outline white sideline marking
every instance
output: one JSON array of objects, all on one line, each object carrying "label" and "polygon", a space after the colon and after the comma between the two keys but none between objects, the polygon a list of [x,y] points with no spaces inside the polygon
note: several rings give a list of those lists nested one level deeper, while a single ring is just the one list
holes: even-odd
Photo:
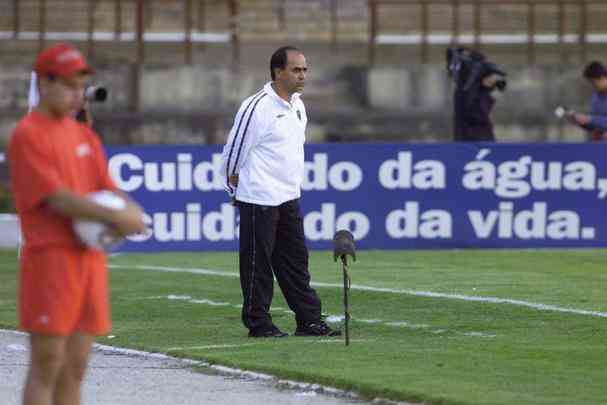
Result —
[{"label": "white sideline marking", "polygon": [[[178,295],[170,294],[166,296],[160,296],[148,297],[151,299],[157,299],[180,300],[195,304],[204,304],[212,306],[221,306],[241,309],[242,305],[233,304],[225,302],[218,302],[203,298],[204,299],[194,299],[193,297],[186,295]],[[386,321],[374,319],[363,319],[353,318],[353,321],[372,324],[377,323],[388,326],[409,328],[414,330],[430,328],[430,325],[422,324],[416,324],[406,321]],[[343,322],[345,318],[344,315],[329,315],[326,319],[327,322],[332,323],[336,323]],[[272,307],[271,312],[282,312],[291,314],[293,313],[290,309],[286,309],[278,307]],[[202,347],[187,347],[190,348],[204,348]]]},{"label": "white sideline marking", "polygon": [[422,324],[413,324],[409,322],[405,321],[397,321],[395,322],[385,322],[384,324],[389,326],[404,327],[412,329],[425,329],[430,327],[430,325]]},{"label": "white sideline marking", "polygon": [[335,323],[342,322],[345,320],[345,316],[343,315],[331,315],[326,318],[327,323],[328,322],[331,323]]},{"label": "white sideline marking", "polygon": [[[343,344],[345,340],[341,339],[337,339],[334,338],[330,339],[322,339],[316,340],[315,344],[316,343],[328,343],[326,344],[338,343]],[[352,342],[373,342],[377,340],[375,339],[369,339],[359,338],[361,339],[354,338],[350,338],[349,341]]]},{"label": "white sideline marking", "polygon": [[[432,298],[441,298],[474,302],[497,304],[507,304],[531,308],[543,311],[557,312],[591,316],[596,317],[607,318],[607,312],[578,309],[553,305],[506,298],[476,296],[448,293],[442,293],[427,291],[386,288],[352,284],[350,289],[354,290],[391,293]],[[121,269],[129,269],[150,270],[164,272],[186,273],[204,275],[212,275],[224,277],[238,278],[240,274],[236,273],[204,269],[189,269],[169,267],[154,266],[124,265],[109,265],[110,268]],[[311,285],[315,287],[342,288],[342,284],[334,283],[312,282]]]},{"label": "white sideline marking", "polygon": [[367,319],[365,320],[358,320],[358,321],[370,324],[381,323],[384,321],[377,319]]},{"label": "white sideline marking", "polygon": [[194,299],[193,297],[185,295],[175,295],[171,294],[167,296],[161,296],[149,297],[152,299],[164,299],[185,301],[190,303],[199,304],[204,304],[212,306],[225,306],[239,309],[242,308],[242,305],[232,304],[225,302],[218,302],[206,299]]},{"label": "white sideline marking", "polygon": [[493,338],[497,336],[495,334],[491,334],[479,332],[468,332],[463,334],[466,336],[475,337],[489,338]]},{"label": "white sideline marking", "polygon": [[[204,349],[209,350],[213,349],[236,348],[251,346],[260,345],[264,344],[266,342],[260,341],[254,343],[232,344],[205,345],[201,346],[194,346],[172,347],[167,348],[162,350],[171,351],[178,351],[191,350]],[[303,342],[308,343],[319,344],[323,344],[338,343],[343,344],[344,340],[340,338],[321,339],[314,337],[310,339],[304,339],[298,338],[296,342],[284,342],[287,343],[295,343],[300,344]],[[350,341],[353,342],[372,342],[377,340],[375,339],[351,338]],[[480,335],[479,336],[483,333],[480,332],[476,332]]]},{"label": "white sideline marking", "polygon": [[226,344],[212,345],[194,346],[174,347],[166,348],[167,351],[180,351],[192,349],[212,349],[233,348],[257,345],[254,343],[245,343],[243,344]]},{"label": "white sideline marking", "polygon": [[[372,324],[380,324],[385,326],[405,328],[413,330],[425,329],[434,334],[440,334],[450,331],[447,329],[432,329],[431,325],[423,324],[417,324],[406,321],[386,321],[378,319],[364,319],[352,318],[353,321],[358,322]],[[150,299],[156,299],[181,300],[195,304],[205,304],[213,306],[225,306],[240,308],[243,306],[226,303],[219,303],[206,299],[194,299],[190,296],[184,295],[175,295],[171,294],[167,296],[160,296],[150,297]],[[217,345],[199,346],[177,347],[169,348],[166,350],[206,349],[223,348],[233,347],[248,346],[253,344],[238,344],[236,345]],[[455,332],[470,337],[496,337],[497,335],[493,334],[489,334],[482,332],[469,332],[465,333]],[[343,315],[330,315],[326,317],[326,322],[333,323],[343,322],[345,318]],[[292,311],[281,308],[272,308],[271,312],[279,312],[292,313]],[[336,339],[330,339],[326,341],[322,340],[313,340],[317,342],[333,343]]]},{"label": "white sideline marking", "polygon": [[[167,296],[155,296],[145,298],[147,299],[161,299],[178,300],[185,301],[190,303],[199,304],[206,304],[212,306],[223,306],[241,309],[243,304],[233,304],[225,302],[220,302],[214,301],[207,299],[194,299],[193,297],[186,295],[178,295],[170,294]],[[272,306],[272,311],[280,312],[293,313],[290,309],[286,309],[281,307],[276,307]]]},{"label": "white sideline marking", "polygon": [[[165,297],[160,297],[162,298],[166,298],[170,300],[184,300],[193,303],[200,304],[204,304],[212,306],[225,306],[234,307],[235,305],[225,302],[218,302],[206,299],[194,299],[190,296],[169,295]],[[235,306],[239,308],[241,307],[239,306]]]}]

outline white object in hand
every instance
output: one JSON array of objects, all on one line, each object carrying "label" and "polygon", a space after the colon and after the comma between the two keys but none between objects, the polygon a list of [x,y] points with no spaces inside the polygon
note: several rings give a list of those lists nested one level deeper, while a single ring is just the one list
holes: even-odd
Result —
[{"label": "white object in hand", "polygon": [[[76,220],[73,224],[74,231],[81,242],[90,248],[105,251],[117,246],[123,239],[117,236],[107,224],[100,222],[85,220]],[[106,190],[89,193],[86,197],[91,199],[96,203],[110,209],[121,210],[126,208],[126,201],[116,193]]]},{"label": "white object in hand", "polygon": [[555,110],[554,112],[556,117],[561,118],[565,117],[567,115],[573,114],[573,111],[567,108],[562,106],[558,106]]}]

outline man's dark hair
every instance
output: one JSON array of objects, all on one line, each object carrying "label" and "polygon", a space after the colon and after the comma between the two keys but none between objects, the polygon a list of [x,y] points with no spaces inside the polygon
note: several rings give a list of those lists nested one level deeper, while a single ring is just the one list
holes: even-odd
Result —
[{"label": "man's dark hair", "polygon": [[273,54],[270,61],[270,65],[271,79],[275,81],[275,74],[274,69],[284,69],[287,64],[287,55],[288,51],[292,51],[301,52],[300,50],[292,46],[285,46],[276,50]]},{"label": "man's dark hair", "polygon": [[583,77],[589,80],[594,79],[598,79],[602,77],[607,77],[607,70],[604,65],[600,62],[596,61],[591,61],[585,68],[583,73]]}]

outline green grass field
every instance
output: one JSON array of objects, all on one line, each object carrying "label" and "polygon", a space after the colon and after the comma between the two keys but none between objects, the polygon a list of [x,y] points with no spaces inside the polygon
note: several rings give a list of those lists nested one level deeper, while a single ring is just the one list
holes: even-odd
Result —
[{"label": "green grass field", "polygon": [[[282,377],[354,390],[365,396],[425,402],[431,404],[604,404],[607,397],[607,250],[566,251],[503,251],[362,251],[350,269],[353,285],[351,296],[352,307],[351,346],[345,347],[342,340],[291,337],[278,340],[249,339],[240,321],[241,294],[237,272],[237,257],[235,253],[145,254],[111,257],[113,338],[100,338],[101,343],[164,353],[273,374]],[[326,315],[335,316],[343,314],[340,270],[327,252],[312,252],[310,269]],[[15,252],[0,252],[0,326],[12,329],[16,324],[15,303],[17,279]],[[296,327],[277,286],[272,312],[276,325],[291,333]],[[189,272],[185,269],[211,269],[219,273]]]}]

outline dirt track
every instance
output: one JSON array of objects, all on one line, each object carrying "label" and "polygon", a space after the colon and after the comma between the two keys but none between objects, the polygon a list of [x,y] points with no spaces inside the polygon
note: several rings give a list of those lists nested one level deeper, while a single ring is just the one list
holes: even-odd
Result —
[{"label": "dirt track", "polygon": [[[188,362],[175,359],[138,352],[118,350],[103,346],[96,346],[86,380],[83,395],[83,405],[150,405],[173,404],[187,405],[212,404],[246,405],[253,404],[284,404],[291,405],[318,404],[322,405],[361,404],[365,402],[349,397],[343,391],[336,396],[317,392],[320,387],[291,384],[293,388],[283,388],[288,385],[268,376],[248,374],[240,375],[234,371],[225,370],[232,376],[216,375],[216,370],[208,369],[208,373],[194,371]],[[7,405],[19,405],[22,386],[27,367],[28,356],[27,339],[25,335],[11,331],[0,331],[0,403]]]}]

